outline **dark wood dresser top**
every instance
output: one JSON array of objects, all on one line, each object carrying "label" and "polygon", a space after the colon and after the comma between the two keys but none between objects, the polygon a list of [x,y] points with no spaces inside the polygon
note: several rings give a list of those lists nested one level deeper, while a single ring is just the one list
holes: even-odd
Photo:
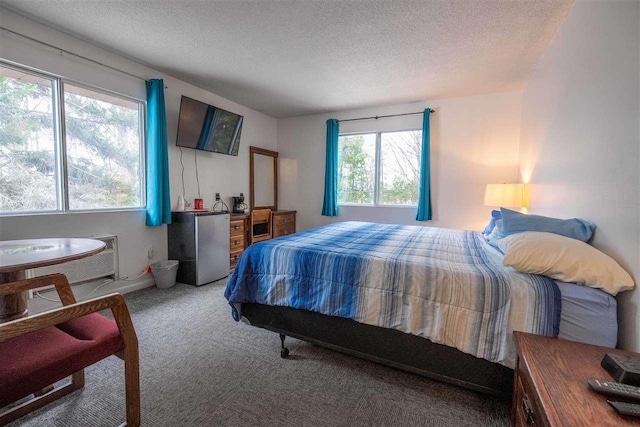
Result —
[{"label": "dark wood dresser top", "polygon": [[535,399],[535,404],[544,414],[544,424],[552,426],[613,426],[640,425],[640,419],[621,416],[607,403],[607,399],[620,400],[597,393],[588,388],[587,380],[591,378],[603,379],[613,381],[611,375],[601,367],[600,363],[606,353],[635,354],[630,352],[518,332],[514,332],[519,357],[517,369],[519,375],[524,375],[532,389],[530,398]]},{"label": "dark wood dresser top", "polygon": [[230,220],[236,220],[249,218],[250,214],[248,213],[231,213],[230,216]]}]

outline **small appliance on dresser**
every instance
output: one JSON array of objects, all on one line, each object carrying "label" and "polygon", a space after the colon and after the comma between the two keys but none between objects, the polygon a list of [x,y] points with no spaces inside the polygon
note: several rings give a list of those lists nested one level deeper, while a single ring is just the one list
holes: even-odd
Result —
[{"label": "small appliance on dresser", "polygon": [[224,278],[229,274],[230,228],[230,213],[224,213],[205,211],[172,212],[172,223],[168,225],[168,258],[180,261],[177,276],[177,282],[196,286],[200,286]]},{"label": "small appliance on dresser", "polygon": [[245,214],[248,208],[246,204],[244,203],[245,199],[243,193],[239,193],[241,194],[238,196],[234,196],[232,197],[233,201],[233,213],[238,214]]}]

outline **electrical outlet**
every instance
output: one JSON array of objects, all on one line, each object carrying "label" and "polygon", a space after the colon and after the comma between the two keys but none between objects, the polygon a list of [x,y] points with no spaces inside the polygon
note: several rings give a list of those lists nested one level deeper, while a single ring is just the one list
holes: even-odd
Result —
[{"label": "electrical outlet", "polygon": [[215,199],[216,201],[220,201],[221,200],[220,193],[215,193]]},{"label": "electrical outlet", "polygon": [[150,245],[147,249],[147,256],[150,260],[151,259],[153,258],[153,249]]}]

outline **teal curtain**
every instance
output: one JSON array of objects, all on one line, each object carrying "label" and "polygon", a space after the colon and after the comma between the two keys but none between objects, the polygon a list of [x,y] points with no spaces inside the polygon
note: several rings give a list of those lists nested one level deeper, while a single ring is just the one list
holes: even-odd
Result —
[{"label": "teal curtain", "polygon": [[432,219],[432,210],[430,188],[430,108],[424,110],[423,117],[422,144],[420,170],[420,176],[419,195],[418,210],[416,220],[421,221],[427,221]]},{"label": "teal curtain", "polygon": [[162,79],[154,79],[146,81],[147,95],[146,158],[146,226],[158,226],[171,223],[171,209],[169,175],[168,152],[166,122],[166,115],[164,95],[164,84]]},{"label": "teal curtain", "polygon": [[338,216],[338,210],[338,147],[339,125],[338,120],[334,119],[327,120],[326,149],[325,184],[324,195],[324,199],[322,211],[322,215],[327,216]]}]

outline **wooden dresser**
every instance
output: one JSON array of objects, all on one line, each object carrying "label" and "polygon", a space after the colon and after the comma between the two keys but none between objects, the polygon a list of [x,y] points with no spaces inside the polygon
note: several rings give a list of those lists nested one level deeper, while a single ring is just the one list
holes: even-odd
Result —
[{"label": "wooden dresser", "polygon": [[296,211],[286,210],[277,210],[272,212],[272,220],[273,228],[272,237],[274,238],[292,234],[296,232]]},{"label": "wooden dresser", "polygon": [[230,221],[230,271],[233,271],[244,249],[248,246],[249,238],[249,214],[231,214]]},{"label": "wooden dresser", "polygon": [[[233,271],[245,248],[249,246],[251,241],[250,218],[250,214],[231,214],[230,221],[230,272]],[[283,236],[295,233],[296,229],[296,211],[283,210],[272,211],[272,238]]]},{"label": "wooden dresser", "polygon": [[612,381],[612,377],[599,364],[606,353],[632,354],[629,352],[519,332],[514,332],[518,357],[516,362],[512,414],[513,425],[518,426],[640,426],[640,419],[621,416],[607,403],[607,399],[618,400],[595,392],[588,388],[587,381],[590,377]]}]

